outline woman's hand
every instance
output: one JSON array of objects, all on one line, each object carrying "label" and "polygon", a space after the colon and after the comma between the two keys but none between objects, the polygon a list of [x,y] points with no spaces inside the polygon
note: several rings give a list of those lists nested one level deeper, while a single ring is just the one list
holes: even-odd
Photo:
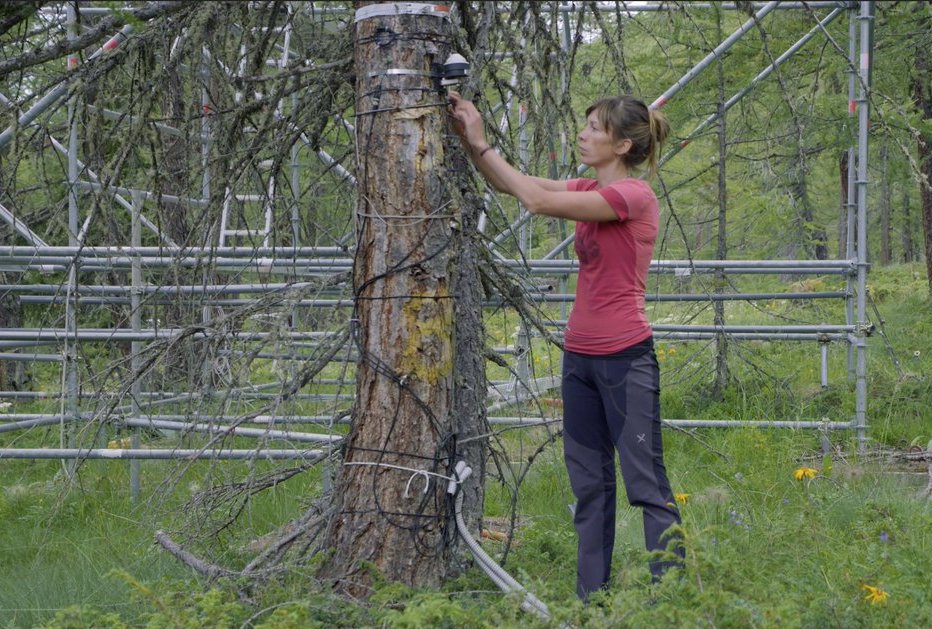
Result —
[{"label": "woman's hand", "polygon": [[472,102],[463,98],[456,92],[450,91],[449,96],[452,107],[452,115],[454,122],[454,129],[468,149],[475,153],[489,146],[485,136],[483,122],[480,114]]}]

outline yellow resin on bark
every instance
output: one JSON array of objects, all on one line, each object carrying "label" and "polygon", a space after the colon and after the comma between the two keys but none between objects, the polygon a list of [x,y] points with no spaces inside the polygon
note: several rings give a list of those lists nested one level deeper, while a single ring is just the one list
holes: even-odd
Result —
[{"label": "yellow resin on bark", "polygon": [[438,299],[434,295],[412,296],[403,307],[404,323],[409,335],[402,354],[401,372],[421,381],[432,385],[451,374],[453,367],[452,334],[452,309],[449,299]]}]

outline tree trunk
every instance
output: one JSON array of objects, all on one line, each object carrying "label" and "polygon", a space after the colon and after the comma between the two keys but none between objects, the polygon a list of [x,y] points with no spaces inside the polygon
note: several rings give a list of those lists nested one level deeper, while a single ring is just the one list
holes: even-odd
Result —
[{"label": "tree trunk", "polygon": [[[483,292],[480,277],[478,247],[486,246],[477,231],[479,218],[483,205],[482,200],[464,174],[470,172],[465,153],[453,149],[452,154],[453,172],[458,173],[462,198],[461,222],[462,242],[458,248],[452,279],[455,302],[454,394],[453,413],[456,422],[457,446],[457,460],[464,460],[473,470],[472,476],[459,490],[464,492],[463,509],[464,519],[472,535],[478,539],[481,532],[484,507],[484,486],[489,430],[486,414],[487,381],[485,372],[484,341],[485,337],[481,306]],[[453,547],[458,555],[466,552],[461,543]]]},{"label": "tree trunk", "polygon": [[886,142],[880,148],[881,168],[880,197],[880,250],[879,263],[884,266],[889,265],[892,260],[891,241],[890,234],[891,212],[891,187],[889,181],[889,161],[888,148]]},{"label": "tree trunk", "polygon": [[446,479],[456,461],[457,419],[452,415],[457,400],[453,330],[455,316],[472,315],[454,310],[454,284],[461,233],[459,212],[451,204],[444,138],[448,133],[445,97],[433,88],[431,63],[443,63],[450,49],[447,18],[424,14],[372,16],[356,22],[357,210],[356,216],[357,250],[354,272],[355,311],[353,336],[359,353],[356,407],[334,493],[335,511],[324,543],[332,552],[321,568],[321,577],[337,580],[337,589],[355,597],[367,597],[379,576],[413,586],[437,587],[451,571],[451,521]]},{"label": "tree trunk", "polygon": [[[809,171],[807,153],[805,142],[807,135],[804,121],[798,110],[792,95],[796,90],[790,87],[778,68],[775,75],[791,118],[795,140],[796,157],[787,174],[789,180],[788,191],[797,213],[796,224],[800,241],[804,244],[804,250],[807,257],[822,260],[828,259],[826,229],[814,223],[814,211],[808,195],[808,175]],[[769,35],[758,25],[765,50],[772,61],[768,46]],[[795,246],[791,245],[790,250],[795,252]]]},{"label": "tree trunk", "polygon": [[[0,327],[7,328],[16,328],[22,326],[22,306],[19,296],[11,291],[0,292]],[[25,363],[17,361],[6,361],[0,360],[0,389],[5,390],[13,389],[18,390],[22,389],[25,381],[24,372]],[[15,244],[16,236],[12,230],[4,229],[0,231],[0,244],[4,245]],[[0,204],[8,205],[16,215],[16,206],[9,201],[13,200],[8,196],[2,184],[0,187]],[[0,283],[9,284],[19,280],[13,273],[0,272]],[[0,182],[5,184],[7,180],[4,170],[0,166]]]},{"label": "tree trunk", "polygon": [[[926,129],[917,143],[920,162],[920,192],[928,287],[932,296],[932,133]],[[932,62],[928,48],[921,45],[916,45],[915,70],[913,85],[913,93],[916,104],[926,121],[932,120]],[[929,2],[917,3],[917,12],[921,17],[919,22],[922,27],[919,32],[928,32],[932,25],[929,15]]]},{"label": "tree trunk", "polygon": [[901,239],[903,251],[903,263],[912,263],[915,259],[915,255],[911,221],[909,188],[904,188],[903,192],[902,219],[902,226]]},{"label": "tree trunk", "polygon": [[[0,297],[0,327],[7,328],[17,328],[22,326],[22,306],[19,296],[10,291],[5,291]],[[26,387],[25,362],[0,360],[0,390],[21,390]],[[5,272],[0,274],[0,282],[7,283],[14,283],[18,278],[13,279]]]},{"label": "tree trunk", "polygon": [[[717,259],[724,261],[727,257],[727,188],[726,167],[727,145],[726,141],[725,76],[723,61],[720,57],[717,64],[718,86],[718,184]],[[716,334],[715,352],[715,378],[713,388],[713,395],[717,400],[722,398],[729,379],[728,360],[727,352],[728,342],[725,333]],[[713,302],[714,316],[714,326],[725,326],[725,302],[720,300]],[[727,281],[725,271],[717,268],[715,294],[723,294]],[[716,8],[717,32],[717,39],[721,41],[721,11]]]}]

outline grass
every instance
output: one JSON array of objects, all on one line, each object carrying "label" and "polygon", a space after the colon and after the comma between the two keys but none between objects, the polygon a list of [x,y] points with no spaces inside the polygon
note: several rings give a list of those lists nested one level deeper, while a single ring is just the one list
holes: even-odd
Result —
[{"label": "grass", "polygon": [[[488,479],[486,506],[489,528],[506,530],[515,504],[518,522],[506,562],[506,569],[549,605],[556,621],[587,627],[819,627],[932,626],[932,500],[922,494],[928,482],[927,464],[894,462],[886,452],[926,446],[932,438],[932,391],[927,374],[932,366],[932,306],[913,267],[898,267],[872,272],[872,293],[886,321],[883,330],[901,365],[895,367],[883,338],[875,334],[869,343],[869,450],[859,454],[852,432],[825,434],[832,446],[828,455],[818,431],[754,429],[666,430],[667,465],[675,491],[688,495],[682,505],[686,569],[656,586],[649,583],[639,512],[620,501],[612,587],[593,605],[583,606],[574,598],[575,540],[568,504],[573,501],[563,466],[559,440],[544,446],[551,434],[543,428],[510,431],[500,436],[505,477]],[[172,485],[160,482],[176,466],[162,462],[143,462],[143,498],[136,504],[129,502],[127,464],[87,461],[73,483],[67,482],[57,462],[4,461],[0,495],[0,627],[251,627],[370,626],[411,627],[536,626],[543,624],[521,610],[515,597],[505,597],[474,567],[436,593],[385,584],[365,607],[331,597],[299,571],[240,600],[233,582],[204,583],[153,543],[153,531],[165,527],[180,539],[204,524],[201,514],[181,507],[199,487],[264,474],[270,466],[235,463],[194,465]],[[661,342],[664,417],[719,419],[851,419],[854,409],[844,347],[829,346],[829,387],[819,385],[819,354],[810,344],[750,342],[733,345],[732,382],[719,400],[708,394],[710,350],[707,344]],[[223,565],[240,566],[251,556],[245,544],[300,513],[319,488],[318,474],[305,473],[253,499],[238,522],[198,547]],[[767,314],[809,321],[839,321],[836,305],[776,303]],[[539,376],[551,373],[560,357],[536,343],[531,363]],[[493,345],[507,342],[516,321],[500,315],[488,332]],[[729,305],[729,322],[759,321],[761,312],[739,303]],[[514,476],[533,453],[535,459],[514,498]],[[14,438],[19,447],[43,440],[37,431]],[[503,544],[488,540],[483,543],[492,556],[502,557]],[[815,470],[814,478],[795,479],[794,472],[803,466]],[[535,411],[530,408],[504,410],[505,415]],[[491,378],[506,378],[508,373],[491,371]]]},{"label": "grass", "polygon": [[[125,569],[147,581],[184,577],[184,570],[152,547],[149,523],[127,501],[128,476],[112,464],[105,472],[91,463],[81,474],[83,486],[66,491],[57,466],[40,463],[21,476],[21,483],[6,483],[0,498],[0,544],[3,568],[0,572],[0,615],[10,626],[29,626],[53,614],[57,608],[78,604],[92,604],[103,609],[129,611],[132,605],[126,588],[109,576],[110,570]],[[37,477],[48,479],[31,481],[25,479]]]}]

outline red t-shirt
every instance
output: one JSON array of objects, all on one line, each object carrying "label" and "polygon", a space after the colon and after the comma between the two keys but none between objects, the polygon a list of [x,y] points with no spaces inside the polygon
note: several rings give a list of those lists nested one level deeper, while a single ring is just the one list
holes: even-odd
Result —
[{"label": "red t-shirt", "polygon": [[575,248],[579,262],[576,300],[567,325],[564,343],[566,350],[589,355],[603,355],[615,353],[647,339],[652,333],[645,311],[644,297],[648,271],[658,230],[659,220],[658,201],[651,187],[644,180],[628,178],[599,189],[596,179],[574,179],[567,181],[567,191],[598,191],[614,210],[619,220],[604,222],[577,222],[575,229]]}]

